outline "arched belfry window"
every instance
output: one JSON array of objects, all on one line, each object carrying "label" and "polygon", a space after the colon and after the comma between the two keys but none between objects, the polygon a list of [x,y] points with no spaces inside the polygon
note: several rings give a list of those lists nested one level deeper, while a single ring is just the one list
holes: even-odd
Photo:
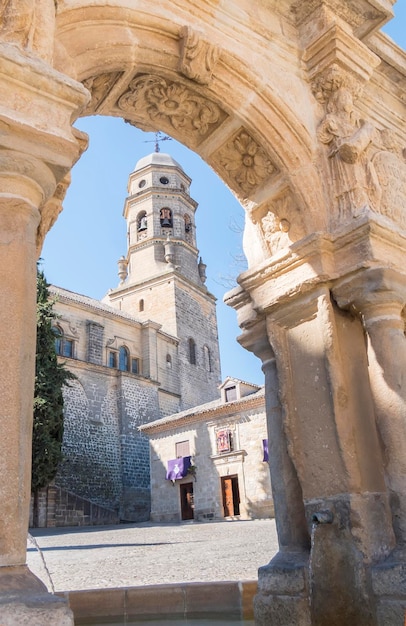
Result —
[{"label": "arched belfry window", "polygon": [[172,219],[172,210],[167,207],[165,207],[160,209],[160,221],[161,227],[166,227],[171,228],[173,224]]},{"label": "arched belfry window", "polygon": [[137,231],[140,232],[147,230],[147,218],[146,213],[147,212],[143,211],[137,215]]},{"label": "arched belfry window", "polygon": [[172,367],[172,359],[170,354],[167,354],[166,357],[166,365],[168,369],[171,369]]},{"label": "arched belfry window", "polygon": [[189,338],[188,342],[189,356],[189,360],[190,364],[195,365],[196,365],[196,344],[193,338]]},{"label": "arched belfry window", "polygon": [[129,371],[129,353],[126,347],[125,346],[121,346],[119,350],[119,370],[122,371]]},{"label": "arched belfry window", "polygon": [[187,214],[185,214],[184,217],[184,221],[185,233],[189,233],[191,231],[192,225],[190,216]]},{"label": "arched belfry window", "polygon": [[145,299],[140,299],[139,302],[139,312],[143,312],[144,310],[144,305],[145,307],[144,300]]}]

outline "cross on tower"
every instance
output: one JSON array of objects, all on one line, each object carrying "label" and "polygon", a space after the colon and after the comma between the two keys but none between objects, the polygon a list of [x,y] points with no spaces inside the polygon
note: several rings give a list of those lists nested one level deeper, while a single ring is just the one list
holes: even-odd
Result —
[{"label": "cross on tower", "polygon": [[172,138],[171,137],[167,135],[163,135],[161,131],[157,131],[156,133],[155,131],[155,140],[149,141],[151,140],[147,140],[143,142],[146,143],[155,143],[155,152],[158,153],[160,152],[160,147],[159,142],[165,141],[168,140],[172,140]]}]

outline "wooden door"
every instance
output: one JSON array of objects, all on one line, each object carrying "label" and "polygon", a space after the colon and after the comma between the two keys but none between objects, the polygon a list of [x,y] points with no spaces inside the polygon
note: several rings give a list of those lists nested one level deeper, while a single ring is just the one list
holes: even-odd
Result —
[{"label": "wooden door", "polygon": [[221,478],[222,486],[222,495],[224,512],[224,516],[227,517],[237,515],[240,513],[239,506],[239,497],[238,476],[227,476]]},{"label": "wooden door", "polygon": [[180,484],[180,491],[181,513],[181,519],[184,520],[194,519],[194,505],[193,482],[188,483]]}]

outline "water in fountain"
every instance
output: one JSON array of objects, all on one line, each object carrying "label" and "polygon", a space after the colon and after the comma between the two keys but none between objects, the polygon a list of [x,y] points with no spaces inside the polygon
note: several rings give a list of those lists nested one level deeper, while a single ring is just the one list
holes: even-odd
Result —
[{"label": "water in fountain", "polygon": [[27,536],[29,542],[34,546],[40,556],[43,568],[46,573],[49,583],[49,585],[53,594],[55,593],[55,590],[52,578],[50,572],[48,568],[42,551],[41,548],[35,538],[29,532]]}]

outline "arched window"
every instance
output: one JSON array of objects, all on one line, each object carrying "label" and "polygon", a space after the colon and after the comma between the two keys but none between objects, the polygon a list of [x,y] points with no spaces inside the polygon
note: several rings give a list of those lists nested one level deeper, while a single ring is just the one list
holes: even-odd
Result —
[{"label": "arched window", "polygon": [[185,233],[189,233],[191,230],[192,225],[190,216],[187,214],[185,214],[184,217],[184,221]]},{"label": "arched window", "polygon": [[119,350],[119,370],[122,371],[128,371],[129,369],[129,353],[126,347],[125,346],[121,346]]},{"label": "arched window", "polygon": [[65,337],[62,329],[59,325],[52,327],[55,335],[55,350],[58,355],[69,358],[74,358],[74,341]]},{"label": "arched window", "polygon": [[139,304],[139,312],[143,312],[144,310],[144,299],[140,299]]},{"label": "arched window", "polygon": [[172,226],[172,212],[170,208],[165,207],[161,209],[160,210],[160,221],[161,227],[167,227],[171,228]]},{"label": "arched window", "polygon": [[166,365],[168,369],[171,369],[172,367],[172,359],[170,354],[167,354],[166,357]]},{"label": "arched window", "polygon": [[204,357],[205,367],[208,372],[212,372],[211,353],[209,347],[205,345],[203,349],[204,353]]},{"label": "arched window", "polygon": [[147,230],[147,218],[146,213],[147,212],[143,211],[137,215],[137,231],[140,232],[146,230]]},{"label": "arched window", "polygon": [[189,354],[189,360],[190,364],[195,365],[196,365],[196,346],[195,342],[193,338],[189,338],[188,342]]}]

